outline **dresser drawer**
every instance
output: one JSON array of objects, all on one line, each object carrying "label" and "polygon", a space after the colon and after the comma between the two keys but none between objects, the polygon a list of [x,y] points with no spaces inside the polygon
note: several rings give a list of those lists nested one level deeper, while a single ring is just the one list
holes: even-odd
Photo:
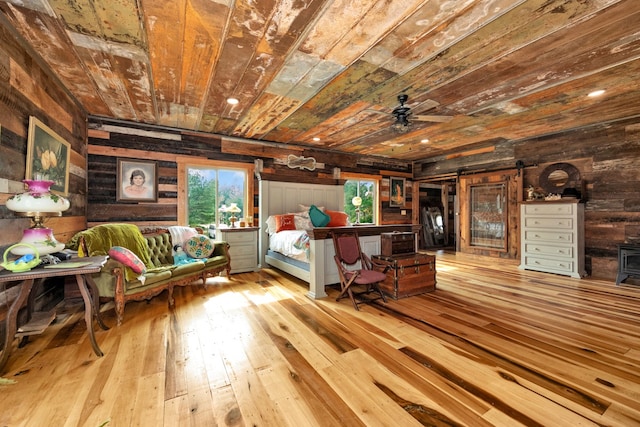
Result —
[{"label": "dresser drawer", "polygon": [[229,249],[229,254],[235,258],[240,257],[246,257],[257,256],[257,249],[255,245],[251,244],[245,244],[241,245],[237,244],[230,244]]},{"label": "dresser drawer", "polygon": [[524,228],[533,228],[556,229],[567,229],[569,230],[573,229],[573,220],[570,218],[555,218],[533,217],[528,217],[524,219]]},{"label": "dresser drawer", "polygon": [[574,204],[560,204],[550,203],[548,204],[540,204],[524,205],[524,211],[526,215],[567,215],[569,216],[573,214],[574,210]]},{"label": "dresser drawer", "polygon": [[227,232],[225,234],[228,243],[232,244],[253,243],[257,240],[254,232]]},{"label": "dresser drawer", "polygon": [[551,272],[555,272],[561,274],[568,274],[574,272],[574,264],[571,260],[551,259],[542,258],[526,254],[523,254],[522,263],[525,268],[530,268],[536,270]]},{"label": "dresser drawer", "polygon": [[535,243],[525,243],[524,247],[525,253],[529,254],[538,255],[558,257],[573,257],[574,252],[571,246],[558,246],[546,245]]},{"label": "dresser drawer", "polygon": [[569,232],[550,232],[534,230],[525,230],[523,234],[524,236],[524,242],[532,242],[563,243],[570,244],[574,242],[574,237],[573,233]]}]

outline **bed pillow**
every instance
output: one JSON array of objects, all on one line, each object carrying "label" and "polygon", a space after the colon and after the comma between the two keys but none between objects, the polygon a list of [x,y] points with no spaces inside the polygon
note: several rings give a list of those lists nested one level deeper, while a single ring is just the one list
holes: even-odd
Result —
[{"label": "bed pillow", "polygon": [[283,214],[276,216],[276,233],[285,230],[296,230],[295,223],[294,214]]},{"label": "bed pillow", "polygon": [[275,233],[276,231],[276,215],[270,215],[265,222],[266,227],[265,231],[270,235]]},{"label": "bed pillow", "polygon": [[313,228],[313,225],[309,216],[309,213],[310,212],[307,211],[303,212],[295,213],[294,218],[295,226],[297,230],[305,230]]},{"label": "bed pillow", "polygon": [[326,227],[330,220],[330,216],[325,213],[317,207],[315,205],[311,205],[309,209],[309,216],[314,227]]},{"label": "bed pillow", "polygon": [[[310,209],[312,205],[310,206],[302,204],[299,204],[299,207],[301,211],[305,212],[309,212]],[[323,206],[316,206],[318,209],[324,212],[325,211],[325,207]]]},{"label": "bed pillow", "polygon": [[337,211],[325,210],[325,213],[330,216],[330,220],[327,226],[330,227],[338,227],[345,226],[349,225],[348,216],[345,212]]},{"label": "bed pillow", "polygon": [[146,266],[140,259],[137,255],[130,250],[124,247],[118,246],[114,246],[109,249],[108,253],[110,257],[130,268],[134,272],[138,274],[144,274],[146,271]]},{"label": "bed pillow", "polygon": [[208,236],[204,235],[199,235],[189,238],[185,243],[183,249],[191,258],[207,258],[213,253],[214,249],[214,244]]}]

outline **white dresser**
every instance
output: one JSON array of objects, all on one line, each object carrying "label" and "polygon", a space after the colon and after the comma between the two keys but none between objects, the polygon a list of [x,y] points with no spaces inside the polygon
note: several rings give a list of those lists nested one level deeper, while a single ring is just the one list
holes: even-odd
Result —
[{"label": "white dresser", "polygon": [[222,228],[216,230],[216,240],[221,241],[225,241],[230,245],[229,252],[231,263],[231,274],[237,273],[255,271],[259,270],[258,263],[258,227],[237,227],[235,228]]},{"label": "white dresser", "polygon": [[584,257],[584,205],[575,199],[554,201],[521,202],[521,264],[518,268],[559,274],[579,278],[586,275]]}]

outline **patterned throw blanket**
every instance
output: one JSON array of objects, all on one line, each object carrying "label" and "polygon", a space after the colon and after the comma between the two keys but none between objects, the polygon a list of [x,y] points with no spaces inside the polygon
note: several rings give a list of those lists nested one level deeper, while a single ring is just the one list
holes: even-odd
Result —
[{"label": "patterned throw blanket", "polygon": [[300,250],[304,250],[306,255],[307,259],[309,259],[310,244],[310,240],[308,234],[306,233],[302,233],[297,239],[294,243],[293,246],[298,249]]}]

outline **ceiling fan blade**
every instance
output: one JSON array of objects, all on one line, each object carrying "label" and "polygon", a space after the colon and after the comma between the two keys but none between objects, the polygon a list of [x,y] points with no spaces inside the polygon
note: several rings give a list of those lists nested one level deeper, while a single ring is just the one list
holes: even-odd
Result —
[{"label": "ceiling fan blade", "polygon": [[453,118],[453,116],[437,115],[411,115],[410,119],[416,121],[430,122],[445,123],[451,121]]},{"label": "ceiling fan blade", "polygon": [[428,99],[415,106],[414,109],[420,111],[426,111],[436,107],[440,105],[440,103],[436,101],[429,99]]},{"label": "ceiling fan blade", "polygon": [[383,111],[372,109],[366,109],[362,111],[366,111],[368,113],[374,113],[383,115],[387,115],[387,117],[390,113],[387,111]]}]

